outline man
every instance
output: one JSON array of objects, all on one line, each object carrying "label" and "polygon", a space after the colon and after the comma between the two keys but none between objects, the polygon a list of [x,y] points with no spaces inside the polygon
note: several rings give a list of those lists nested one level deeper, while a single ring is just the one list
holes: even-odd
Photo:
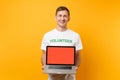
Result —
[{"label": "man", "polygon": [[[80,64],[80,51],[82,48],[82,44],[80,39],[79,34],[78,34],[75,32],[69,29],[68,30],[67,24],[70,20],[70,11],[68,10],[69,9],[63,6],[61,6],[56,9],[56,13],[55,18],[57,23],[57,27],[54,29],[48,32],[44,35],[41,47],[42,51],[42,59],[41,57],[42,61],[41,59],[42,63],[42,69],[44,69],[44,65],[47,65],[45,64],[46,60],[46,46],[75,46],[76,48],[76,58],[75,56],[76,61],[75,66],[76,66],[76,70],[77,70]],[[75,80],[75,75],[67,74],[49,74],[48,79],[49,80]]]}]

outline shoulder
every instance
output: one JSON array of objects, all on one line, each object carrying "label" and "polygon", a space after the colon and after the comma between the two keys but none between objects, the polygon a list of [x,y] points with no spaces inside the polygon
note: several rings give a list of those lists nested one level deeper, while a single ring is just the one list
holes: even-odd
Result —
[{"label": "shoulder", "polygon": [[45,37],[49,36],[55,33],[55,29],[53,29],[49,31],[44,34],[44,38]]},{"label": "shoulder", "polygon": [[76,32],[70,29],[69,28],[68,32],[73,35],[78,36],[80,35]]}]

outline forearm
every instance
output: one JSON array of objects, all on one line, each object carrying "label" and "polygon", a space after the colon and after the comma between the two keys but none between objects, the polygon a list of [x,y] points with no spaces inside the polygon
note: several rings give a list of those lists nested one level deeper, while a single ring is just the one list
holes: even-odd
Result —
[{"label": "forearm", "polygon": [[44,65],[46,64],[46,54],[44,50],[41,57],[41,64]]},{"label": "forearm", "polygon": [[80,53],[79,51],[76,51],[76,67],[79,67],[81,62]]}]

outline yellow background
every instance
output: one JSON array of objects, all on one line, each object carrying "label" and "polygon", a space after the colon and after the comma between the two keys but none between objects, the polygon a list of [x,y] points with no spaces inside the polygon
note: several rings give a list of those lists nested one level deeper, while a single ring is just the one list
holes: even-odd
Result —
[{"label": "yellow background", "polygon": [[120,80],[120,1],[118,0],[0,0],[0,80],[47,80],[47,75],[42,73],[41,68],[40,60],[41,54],[40,46],[43,35],[50,30],[51,30],[56,27],[56,23],[54,18],[55,14],[55,9],[59,6],[64,5],[66,6],[70,9],[71,13],[71,19],[68,25],[70,29],[71,29],[77,32],[81,35],[81,37],[83,44],[83,48],[84,48],[81,52],[82,63],[77,73],[77,80]]}]

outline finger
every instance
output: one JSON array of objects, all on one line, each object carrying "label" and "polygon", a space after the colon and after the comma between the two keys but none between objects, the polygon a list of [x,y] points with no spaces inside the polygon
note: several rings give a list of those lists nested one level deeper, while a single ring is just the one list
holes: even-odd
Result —
[{"label": "finger", "polygon": [[44,70],[44,66],[42,66],[42,70]]}]

